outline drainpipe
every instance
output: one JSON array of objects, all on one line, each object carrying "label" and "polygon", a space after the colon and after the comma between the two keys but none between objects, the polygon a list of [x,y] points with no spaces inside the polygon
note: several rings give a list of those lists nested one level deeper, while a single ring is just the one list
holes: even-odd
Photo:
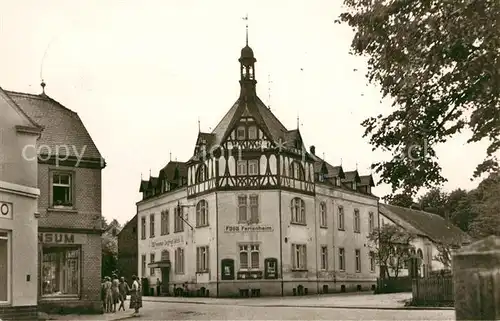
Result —
[{"label": "drainpipe", "polygon": [[318,236],[319,238],[318,231],[318,226],[317,205],[316,192],[314,195],[314,212],[315,231],[315,235],[314,239],[315,243],[315,248],[316,268],[316,280],[317,290],[317,294],[319,294],[319,279],[318,260]]},{"label": "drainpipe", "polygon": [[[284,286],[283,265],[283,247],[282,222],[282,192],[280,187],[279,192],[279,222],[280,230],[279,234],[280,238],[280,267],[281,287],[281,295],[284,296]],[[279,178],[279,173],[278,175],[278,180]]]},{"label": "drainpipe", "polygon": [[219,268],[220,270],[219,263],[219,234],[218,215],[218,194],[219,193],[215,192],[215,197],[216,201],[215,202],[216,208],[215,212],[216,218],[215,217],[216,222],[215,227],[216,225],[216,257],[217,263],[216,261],[217,266],[216,289],[216,296],[219,297],[219,283],[220,273]]}]

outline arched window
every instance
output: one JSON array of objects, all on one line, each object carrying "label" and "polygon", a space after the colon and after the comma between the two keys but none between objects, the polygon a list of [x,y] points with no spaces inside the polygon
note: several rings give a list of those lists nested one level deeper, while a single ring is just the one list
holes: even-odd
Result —
[{"label": "arched window", "polygon": [[169,251],[167,250],[163,250],[161,253],[161,261],[168,261],[170,260]]},{"label": "arched window", "polygon": [[207,201],[203,200],[201,200],[197,203],[196,208],[196,225],[197,227],[208,226],[208,205]]},{"label": "arched window", "polygon": [[302,199],[298,198],[294,198],[291,202],[291,222],[294,223],[302,224],[306,224],[305,211],[305,203]]},{"label": "arched window", "polygon": [[305,180],[304,168],[302,166],[299,162],[295,161],[293,161],[289,166],[289,176],[295,179],[304,180]]},{"label": "arched window", "polygon": [[325,202],[321,202],[320,205],[320,227],[327,227],[327,219],[326,204]]},{"label": "arched window", "polygon": [[205,164],[200,164],[198,167],[196,174],[196,183],[202,182],[208,179],[208,170]]}]

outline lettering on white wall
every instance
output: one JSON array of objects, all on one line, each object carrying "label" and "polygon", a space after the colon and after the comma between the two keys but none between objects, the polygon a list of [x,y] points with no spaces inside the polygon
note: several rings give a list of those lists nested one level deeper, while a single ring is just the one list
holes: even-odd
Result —
[{"label": "lettering on white wall", "polygon": [[180,243],[184,243],[183,236],[181,235],[173,238],[162,240],[153,240],[150,242],[150,246],[151,248],[155,248],[170,247]]},{"label": "lettering on white wall", "polygon": [[12,217],[12,210],[13,208],[12,203],[4,202],[0,202],[0,218],[11,219]]},{"label": "lettering on white wall", "polygon": [[228,225],[224,226],[224,232],[227,233],[236,233],[255,232],[273,232],[274,230],[272,225],[248,225],[240,224],[238,225]]},{"label": "lettering on white wall", "polygon": [[49,244],[75,244],[75,236],[74,234],[62,233],[40,233],[39,232],[38,237],[40,243]]}]

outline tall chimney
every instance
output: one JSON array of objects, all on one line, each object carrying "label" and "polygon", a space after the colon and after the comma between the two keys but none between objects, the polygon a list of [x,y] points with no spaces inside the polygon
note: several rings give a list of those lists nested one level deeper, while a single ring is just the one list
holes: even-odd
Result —
[{"label": "tall chimney", "polygon": [[310,153],[314,155],[315,155],[315,146],[313,145],[311,146],[310,147]]}]

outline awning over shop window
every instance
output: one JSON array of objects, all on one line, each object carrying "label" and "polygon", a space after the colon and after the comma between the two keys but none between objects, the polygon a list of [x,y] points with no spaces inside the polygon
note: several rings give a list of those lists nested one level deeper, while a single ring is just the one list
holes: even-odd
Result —
[{"label": "awning over shop window", "polygon": [[151,263],[148,264],[148,268],[170,268],[171,266],[171,264],[169,260],[165,260],[163,261],[159,261]]}]

